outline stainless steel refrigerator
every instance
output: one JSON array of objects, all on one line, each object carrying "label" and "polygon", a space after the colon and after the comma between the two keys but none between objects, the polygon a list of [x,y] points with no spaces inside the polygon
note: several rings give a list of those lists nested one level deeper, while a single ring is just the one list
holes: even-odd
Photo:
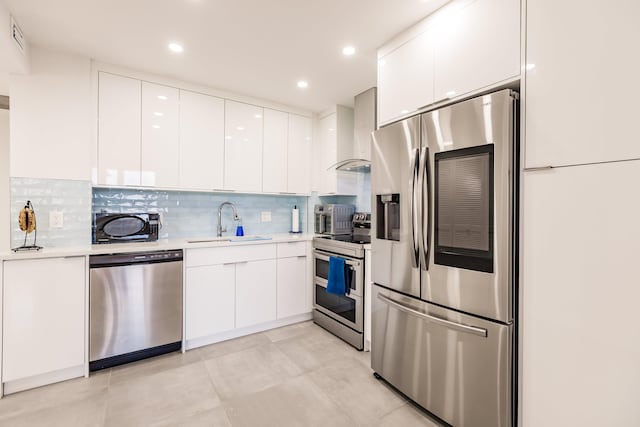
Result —
[{"label": "stainless steel refrigerator", "polygon": [[372,233],[372,370],[420,405],[449,424],[461,427],[488,427],[511,426],[515,415],[515,303],[517,276],[518,178],[518,97],[514,91],[502,90],[404,120],[374,131],[372,143],[372,222],[376,230]]}]

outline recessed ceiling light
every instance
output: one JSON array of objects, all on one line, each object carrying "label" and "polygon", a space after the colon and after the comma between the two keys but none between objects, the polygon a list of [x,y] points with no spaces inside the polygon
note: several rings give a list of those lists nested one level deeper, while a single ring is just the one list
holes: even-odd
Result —
[{"label": "recessed ceiling light", "polygon": [[297,87],[300,88],[307,88],[308,86],[308,82],[302,80],[297,82]]},{"label": "recessed ceiling light", "polygon": [[153,127],[151,128],[158,129],[160,128],[160,126],[155,124],[151,126]]},{"label": "recessed ceiling light", "polygon": [[154,112],[154,115],[159,117],[163,116],[163,113],[161,112]]},{"label": "recessed ceiling light", "polygon": [[167,100],[168,98],[167,96],[163,95],[159,95],[156,97],[160,100]]},{"label": "recessed ceiling light", "polygon": [[183,52],[183,46],[179,44],[175,43],[170,43],[168,46],[169,49],[174,52],[179,53]]},{"label": "recessed ceiling light", "polygon": [[355,52],[355,47],[351,46],[345,46],[342,50],[343,55],[348,56],[350,56],[354,54]]},{"label": "recessed ceiling light", "polygon": [[334,128],[331,128],[327,129],[331,132],[336,130]]},{"label": "recessed ceiling light", "polygon": [[254,117],[258,119],[263,117],[262,116],[261,114],[260,114],[255,114]]},{"label": "recessed ceiling light", "polygon": [[248,138],[244,138],[243,140],[244,142],[248,142],[250,140]]},{"label": "recessed ceiling light", "polygon": [[238,126],[235,128],[239,131],[243,131],[245,128],[242,126]]},{"label": "recessed ceiling light", "polygon": [[306,141],[308,141],[312,139],[308,136],[306,137],[305,138]]}]

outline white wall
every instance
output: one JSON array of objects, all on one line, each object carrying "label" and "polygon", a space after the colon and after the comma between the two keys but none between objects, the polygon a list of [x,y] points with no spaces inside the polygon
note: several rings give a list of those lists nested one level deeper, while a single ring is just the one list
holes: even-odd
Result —
[{"label": "white wall", "polygon": [[65,54],[34,48],[31,52],[31,73],[27,75],[11,75],[10,80],[11,110],[11,130],[10,175],[14,177],[26,177],[83,180],[89,180],[91,167],[91,138],[92,134],[91,115],[91,66],[89,58]]},{"label": "white wall", "polygon": [[9,249],[9,240],[10,220],[9,216],[10,208],[9,181],[8,171],[9,171],[9,110],[0,109],[0,252]]}]

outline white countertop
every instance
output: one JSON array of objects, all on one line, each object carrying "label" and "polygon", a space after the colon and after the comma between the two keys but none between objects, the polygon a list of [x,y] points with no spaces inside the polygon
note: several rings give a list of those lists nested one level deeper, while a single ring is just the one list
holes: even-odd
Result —
[{"label": "white countertop", "polygon": [[[12,252],[14,251],[0,252],[0,260],[13,260],[95,255],[100,254],[140,252],[159,250],[209,248],[214,247],[223,247],[243,245],[251,245],[270,244],[282,242],[301,241],[311,241],[314,234],[266,234],[258,236],[271,238],[267,240],[251,240],[254,236],[246,236],[235,241],[223,240],[218,240],[214,237],[200,237],[159,240],[155,242],[142,242],[92,245],[79,247],[45,248],[38,251]],[[234,236],[224,236],[220,239],[239,239]],[[196,243],[188,243],[191,241],[203,241]]]}]

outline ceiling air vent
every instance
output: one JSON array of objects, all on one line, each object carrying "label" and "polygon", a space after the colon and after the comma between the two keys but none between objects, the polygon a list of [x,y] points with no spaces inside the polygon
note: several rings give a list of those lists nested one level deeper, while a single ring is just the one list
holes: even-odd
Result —
[{"label": "ceiling air vent", "polygon": [[18,26],[13,17],[11,17],[11,31],[12,37],[16,44],[19,50],[24,54],[26,42],[22,30]]}]

